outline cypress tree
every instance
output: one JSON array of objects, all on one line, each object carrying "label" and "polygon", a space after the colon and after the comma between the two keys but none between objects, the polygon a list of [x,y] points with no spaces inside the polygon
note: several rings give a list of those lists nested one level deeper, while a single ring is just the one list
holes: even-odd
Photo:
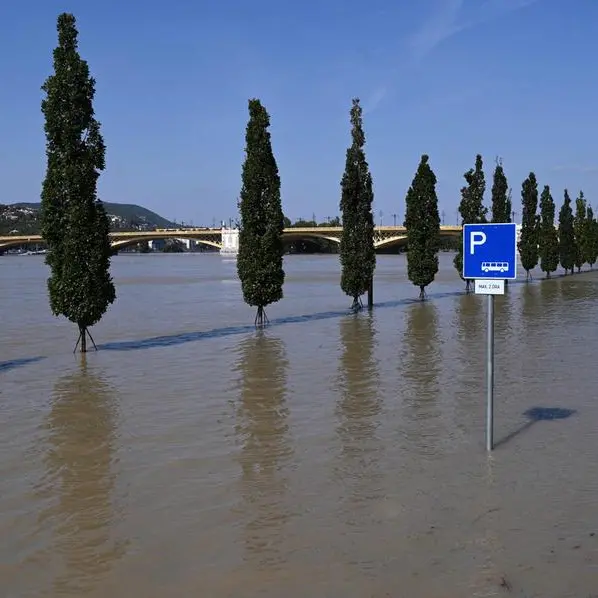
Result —
[{"label": "cypress tree", "polygon": [[[502,159],[497,157],[496,161],[496,165],[493,177],[493,183],[491,192],[492,196],[492,212],[491,223],[511,223],[511,218],[512,210],[511,191],[508,187],[508,182],[502,164]],[[505,285],[508,285],[509,280],[505,280]],[[462,242],[461,244],[461,252],[462,250]]]},{"label": "cypress tree", "polygon": [[[486,223],[486,218],[487,210],[483,205],[484,195],[486,187],[482,156],[478,154],[475,161],[475,168],[467,171],[464,175],[467,185],[461,189],[461,201],[459,207],[459,212],[461,216],[462,225],[465,224]],[[463,264],[463,250],[462,233],[458,245],[458,251],[453,260],[454,266],[462,278]],[[466,291],[469,291],[471,282],[470,280],[466,280]]]},{"label": "cypress tree", "polygon": [[47,243],[48,250],[46,262],[50,268],[48,283],[50,306],[54,315],[65,317],[78,326],[79,336],[75,350],[79,344],[82,352],[87,350],[86,338],[88,335],[95,346],[88,329],[99,321],[117,295],[110,274],[110,258],[112,254],[109,237],[109,221],[102,203],[97,196],[97,182],[100,173],[105,167],[105,146],[100,131],[100,125],[94,116],[93,101],[95,93],[95,80],[90,76],[88,63],[79,56],[75,16],[63,12],[57,19],[58,43],[53,55],[54,74],[48,77],[42,88],[46,95],[42,102],[42,112],[45,118],[47,168],[41,195],[41,232]]},{"label": "cypress tree", "polygon": [[587,209],[587,213],[585,235],[585,242],[587,254],[586,260],[592,269],[596,262],[598,258],[598,224],[595,219],[592,207],[588,204]]},{"label": "cypress tree", "polygon": [[364,151],[365,139],[362,120],[362,109],[358,99],[353,99],[350,114],[352,145],[346,150],[346,163],[341,182],[341,198],[340,205],[343,227],[340,244],[341,278],[341,289],[347,295],[353,298],[352,309],[356,311],[362,308],[360,296],[370,289],[376,264],[374,244],[374,222],[372,210],[373,196],[372,179]]},{"label": "cypress tree", "polygon": [[559,260],[559,243],[557,231],[555,227],[555,205],[550,192],[550,187],[546,184],[540,197],[540,224],[538,234],[538,239],[540,262],[540,267],[546,274],[547,279],[558,268]]},{"label": "cypress tree", "polygon": [[530,281],[531,277],[530,271],[537,266],[539,257],[538,248],[538,217],[537,213],[538,205],[538,189],[536,175],[532,171],[522,184],[522,223],[520,240],[518,246],[521,262],[523,267],[526,271],[526,279]]},{"label": "cypress tree", "polygon": [[420,289],[420,299],[425,300],[425,288],[433,281],[438,270],[438,259],[440,228],[440,220],[436,190],[436,177],[429,164],[429,155],[422,155],[419,166],[406,196],[406,208],[404,225],[407,230],[407,254],[408,276],[409,280]]},{"label": "cypress tree", "polygon": [[491,192],[492,196],[492,212],[491,223],[511,223],[511,212],[512,208],[507,179],[503,168],[501,159],[497,157],[496,165],[493,177],[493,183]]},{"label": "cypress tree", "polygon": [[284,227],[284,217],[281,204],[280,181],[277,164],[272,151],[270,134],[268,130],[270,123],[269,115],[258,99],[252,99],[248,101],[249,119],[246,129],[246,156],[242,170],[242,186],[239,203],[240,215],[239,249],[237,259],[237,269],[241,284],[244,301],[249,305],[258,308],[254,324],[262,328],[268,321],[265,311],[265,307],[282,299],[285,275],[283,267],[283,246],[282,235]]},{"label": "cypress tree", "polygon": [[577,251],[575,239],[573,212],[571,206],[571,200],[566,188],[564,194],[564,201],[559,213],[559,252],[561,265],[565,271],[565,276],[569,271],[573,272]]},{"label": "cypress tree", "polygon": [[583,191],[581,191],[576,201],[576,209],[574,219],[574,231],[576,247],[575,262],[578,272],[580,272],[582,267],[586,260],[587,252],[585,228],[586,230],[587,206]]}]

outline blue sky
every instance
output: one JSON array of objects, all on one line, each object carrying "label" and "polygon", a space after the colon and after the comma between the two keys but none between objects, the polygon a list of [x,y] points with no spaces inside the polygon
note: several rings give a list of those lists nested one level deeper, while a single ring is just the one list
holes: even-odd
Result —
[{"label": "blue sky", "polygon": [[349,135],[348,113],[352,96],[360,97],[365,108],[366,150],[374,180],[376,220],[392,225],[392,213],[402,223],[405,195],[422,153],[428,153],[438,178],[439,203],[447,224],[454,224],[463,176],[479,151],[485,158],[489,197],[495,155],[501,155],[512,188],[515,210],[519,213],[521,181],[534,169],[541,185],[550,184],[558,204],[566,186],[574,196],[581,188],[594,206],[598,203],[597,103],[598,3],[594,0],[392,0],[305,0],[301,2],[246,0],[145,2],[25,0],[0,4],[0,81],[0,202],[38,201],[45,164],[40,85],[51,71],[51,53],[56,41],[55,20],[59,11],[73,12],[78,20],[81,53],[97,80],[96,111],[107,145],[107,169],[100,179],[101,199],[141,204],[172,220],[206,224],[236,216],[248,98],[259,96],[271,114],[273,145],[281,176],[284,212],[291,218],[324,218],[338,214],[341,178]]}]

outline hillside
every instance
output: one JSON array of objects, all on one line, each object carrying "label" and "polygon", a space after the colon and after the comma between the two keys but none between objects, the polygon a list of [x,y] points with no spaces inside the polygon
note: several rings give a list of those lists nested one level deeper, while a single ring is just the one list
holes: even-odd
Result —
[{"label": "hillside", "polygon": [[[157,228],[175,228],[176,225],[152,211],[134,204],[125,204],[104,202],[104,205],[111,221],[112,230],[151,230]],[[21,234],[39,234],[39,215],[40,203],[18,203],[6,205],[0,205],[0,234],[8,234],[15,231]]]}]

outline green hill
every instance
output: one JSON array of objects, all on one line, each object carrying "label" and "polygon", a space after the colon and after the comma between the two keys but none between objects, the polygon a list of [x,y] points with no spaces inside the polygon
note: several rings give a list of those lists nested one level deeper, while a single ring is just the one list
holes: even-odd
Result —
[{"label": "green hill", "polygon": [[[133,204],[126,204],[105,202],[104,205],[112,224],[112,230],[151,230],[157,228],[177,228],[177,225],[146,208]],[[34,234],[39,232],[39,223],[38,214],[40,207],[40,203],[17,203],[0,206],[0,232],[5,234],[11,231],[16,230],[24,234]]]}]

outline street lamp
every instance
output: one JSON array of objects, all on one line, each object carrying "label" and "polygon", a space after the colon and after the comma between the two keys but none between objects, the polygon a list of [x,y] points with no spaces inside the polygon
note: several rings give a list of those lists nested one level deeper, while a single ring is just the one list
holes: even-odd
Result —
[{"label": "street lamp", "polygon": [[396,227],[396,223],[397,215],[395,212],[392,216],[393,216],[393,226]]}]

